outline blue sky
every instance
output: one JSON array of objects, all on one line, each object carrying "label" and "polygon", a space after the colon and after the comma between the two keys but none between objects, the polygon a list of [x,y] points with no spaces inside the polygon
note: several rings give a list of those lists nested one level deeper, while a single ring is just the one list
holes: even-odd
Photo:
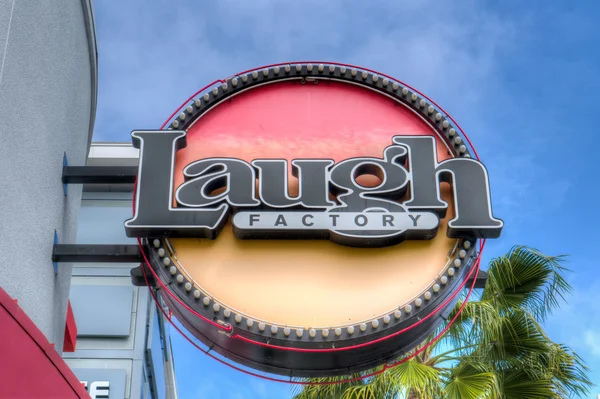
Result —
[{"label": "blue sky", "polygon": [[[599,192],[594,166],[595,143],[599,124],[596,101],[600,88],[600,50],[596,16],[600,16],[600,1],[526,1],[506,0],[502,2],[462,1],[293,1],[273,0],[165,1],[103,0],[94,3],[99,55],[99,98],[94,140],[99,141],[127,141],[132,129],[157,128],[180,103],[205,84],[246,69],[270,63],[308,59],[327,60],[357,64],[395,76],[426,93],[450,112],[472,139],[490,173],[495,213],[506,222],[502,238],[489,242],[485,256],[487,260],[508,250],[514,244],[528,244],[548,254],[569,254],[570,281],[576,290],[545,325],[554,341],[566,343],[581,354],[593,370],[594,396],[600,393],[600,278],[596,256],[599,218],[592,207]],[[289,398],[289,386],[269,383],[234,372],[200,354],[174,333],[178,385],[181,399],[201,397],[240,398]]]}]

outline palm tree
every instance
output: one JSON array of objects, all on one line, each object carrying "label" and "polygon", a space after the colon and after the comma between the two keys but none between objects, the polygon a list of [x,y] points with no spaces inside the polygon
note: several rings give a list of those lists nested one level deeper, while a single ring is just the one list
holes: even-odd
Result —
[{"label": "palm tree", "polygon": [[[460,314],[442,338],[428,346],[432,337],[421,344],[416,351],[426,348],[409,360],[374,376],[355,382],[326,385],[296,385],[294,399],[398,399],[402,398],[413,399],[539,399],[576,397],[588,394],[591,384],[587,376],[588,370],[579,356],[566,346],[552,342],[540,325],[571,289],[564,276],[566,270],[561,264],[563,257],[551,257],[525,246],[515,246],[505,255],[492,260],[489,265],[487,285],[477,299],[468,301]],[[343,378],[312,378],[311,382],[339,381]],[[450,321],[464,302],[460,301],[449,319]],[[361,374],[366,375],[382,369],[378,368]]]}]

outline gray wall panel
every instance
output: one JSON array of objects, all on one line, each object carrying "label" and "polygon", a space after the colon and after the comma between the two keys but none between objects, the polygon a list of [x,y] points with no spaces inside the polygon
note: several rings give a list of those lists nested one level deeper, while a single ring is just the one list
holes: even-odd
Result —
[{"label": "gray wall panel", "polygon": [[12,20],[12,17],[16,0],[0,0],[0,83],[1,81],[2,67],[5,54],[5,43],[7,42],[7,38]]},{"label": "gray wall panel", "polygon": [[[62,352],[71,269],[69,264],[61,264],[56,277],[51,260],[54,231],[58,232],[60,241],[64,243],[75,242],[82,186],[69,186],[66,198],[60,181],[65,151],[71,165],[84,165],[89,146],[95,106],[95,62],[89,47],[95,40],[90,41],[89,13],[85,18],[81,0],[60,1],[42,0],[31,1],[21,0],[12,1],[0,0],[0,37],[5,38],[0,44],[1,63],[0,78],[0,182],[0,253],[17,254],[18,262],[12,261],[0,270],[0,285],[10,295],[18,300],[21,307],[55,346],[58,352]],[[5,22],[9,14],[10,30]]]},{"label": "gray wall panel", "polygon": [[[116,287],[122,287],[125,289],[131,289],[133,297],[132,302],[127,298],[127,304],[113,304],[121,310],[125,308],[129,308],[129,335],[118,337],[112,336],[79,336],[77,340],[77,350],[73,355],[77,356],[79,352],[90,350],[125,351],[131,351],[135,348],[138,325],[138,297],[141,290],[137,287],[132,287],[130,278],[117,276],[73,276],[72,281],[72,288],[78,286],[84,287],[91,286]],[[89,300],[84,296],[80,296],[84,300]],[[68,354],[64,354],[65,357],[73,357]],[[78,325],[77,315],[74,316]],[[142,322],[143,328],[146,324]],[[80,289],[85,291],[85,287]]]},{"label": "gray wall panel", "polygon": [[137,239],[125,236],[124,222],[132,216],[132,199],[115,201],[113,200],[83,200],[80,213],[80,225],[83,227],[78,231],[77,238],[77,242],[84,244],[133,244],[137,243]]},{"label": "gray wall panel", "polygon": [[130,334],[134,286],[100,285],[72,285],[70,296],[74,315],[78,331],[78,337],[92,337],[96,336],[111,337],[125,337]]}]

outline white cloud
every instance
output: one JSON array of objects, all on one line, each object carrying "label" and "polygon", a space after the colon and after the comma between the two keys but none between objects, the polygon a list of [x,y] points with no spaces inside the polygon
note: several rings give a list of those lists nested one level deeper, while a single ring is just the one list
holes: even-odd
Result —
[{"label": "white cloud", "polygon": [[[550,338],[557,342],[566,344],[570,346],[587,361],[592,361],[589,356],[590,355],[600,358],[600,303],[597,299],[600,291],[600,280],[594,279],[578,274],[572,274],[569,279],[574,288],[573,293],[565,298],[566,302],[561,304],[559,309],[550,316],[546,323],[553,333]],[[588,261],[593,263],[593,259],[580,258],[579,263],[583,266]]]},{"label": "white cloud", "polygon": [[600,357],[600,330],[586,330],[583,335],[585,344],[588,347],[589,351],[592,355]]},{"label": "white cloud", "polygon": [[386,72],[406,81],[431,95],[452,111],[465,110],[477,105],[497,84],[495,69],[502,51],[511,47],[516,31],[515,22],[501,19],[482,9],[479,2],[469,1],[459,5],[442,3],[420,2],[418,7],[409,2],[375,2],[352,7],[341,1],[307,1],[303,2],[259,1],[251,2],[227,0],[212,4],[161,3],[155,10],[128,1],[116,8],[107,3],[96,3],[97,12],[101,79],[96,140],[127,140],[129,131],[135,128],[155,126],[195,90],[215,79],[222,78],[241,70],[268,63],[302,59],[321,59],[354,63]]}]

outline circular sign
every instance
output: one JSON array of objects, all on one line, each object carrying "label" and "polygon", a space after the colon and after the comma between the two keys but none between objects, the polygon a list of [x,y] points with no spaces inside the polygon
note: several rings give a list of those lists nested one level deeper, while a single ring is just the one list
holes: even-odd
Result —
[{"label": "circular sign", "polygon": [[125,224],[129,236],[144,237],[145,249],[162,298],[185,327],[215,351],[239,363],[267,372],[304,377],[349,374],[385,363],[410,350],[435,330],[453,307],[473,265],[476,239],[498,237],[503,223],[492,216],[487,173],[482,164],[472,158],[467,144],[446,115],[422,96],[397,81],[367,71],[340,65],[295,64],[269,67],[234,76],[193,100],[164,131],[133,131],[134,144],[141,149],[134,217]]}]

